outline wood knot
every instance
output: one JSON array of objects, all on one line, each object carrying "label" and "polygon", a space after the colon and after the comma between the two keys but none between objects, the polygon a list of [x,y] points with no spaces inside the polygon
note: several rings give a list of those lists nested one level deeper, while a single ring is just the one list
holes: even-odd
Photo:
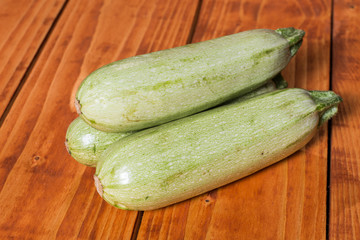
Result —
[{"label": "wood knot", "polygon": [[41,164],[42,162],[42,158],[40,156],[36,155],[31,159],[31,166],[32,168],[37,166]]},{"label": "wood knot", "polygon": [[216,189],[212,191],[211,191],[207,194],[206,195],[204,200],[206,205],[211,204],[215,202],[217,197],[217,193]]}]

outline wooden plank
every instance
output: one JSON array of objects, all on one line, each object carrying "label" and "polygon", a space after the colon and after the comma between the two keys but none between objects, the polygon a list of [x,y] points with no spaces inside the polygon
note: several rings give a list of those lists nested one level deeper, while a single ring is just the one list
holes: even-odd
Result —
[{"label": "wooden plank", "polygon": [[62,0],[49,1],[47,0],[21,0],[17,1],[7,0],[0,0],[0,50],[1,54],[0,63],[0,116],[3,114],[12,97],[21,81],[31,62],[58,14],[66,1]]},{"label": "wooden plank", "polygon": [[75,92],[82,79],[93,70],[114,60],[134,55],[185,44],[190,31],[197,4],[193,1],[140,0],[128,1],[122,0],[104,1],[71,0],[66,7],[33,69],[0,129],[0,143],[2,147],[0,151],[0,238],[29,239],[52,239],[56,237],[63,239],[130,239],[132,234],[137,215],[137,211],[122,211],[111,206],[101,199],[95,190],[92,177],[94,169],[83,166],[72,159],[66,151],[64,145],[65,132],[69,124],[77,116],[73,105]]},{"label": "wooden plank", "polygon": [[[310,143],[304,148],[289,158],[258,173],[239,181],[189,200],[160,210],[144,212],[139,233],[139,239],[292,239],[324,239],[326,235],[326,193],[327,171],[327,129],[325,125]],[[248,1],[226,0],[204,0],[202,6],[193,42],[201,41],[253,28],[275,28],[292,26],[303,29],[307,32],[303,45],[297,56],[291,62],[284,72],[285,77],[289,82],[291,86],[323,90],[328,89],[329,85],[330,22],[331,12],[331,1],[309,1],[301,2],[289,0],[279,2],[266,0]]]},{"label": "wooden plank", "polygon": [[360,43],[359,35],[360,29],[360,5],[359,1],[340,1],[336,0],[334,3],[333,29],[332,66],[332,82],[333,90],[342,96],[344,100],[340,107],[338,116],[332,122],[331,152],[330,183],[330,206],[329,239],[360,239],[360,206],[359,202],[360,198],[360,130],[359,126],[360,118],[360,101],[358,91],[360,87],[360,53],[359,55]]}]

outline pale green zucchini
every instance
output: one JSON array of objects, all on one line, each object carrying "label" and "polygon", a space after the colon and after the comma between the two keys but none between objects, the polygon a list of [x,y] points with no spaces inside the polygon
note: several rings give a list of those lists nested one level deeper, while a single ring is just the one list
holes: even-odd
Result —
[{"label": "pale green zucchini", "polygon": [[281,74],[276,75],[271,81],[268,82],[264,85],[251,92],[247,93],[246,94],[231,100],[229,102],[225,102],[225,104],[230,104],[240,102],[266,93],[274,91],[278,89],[283,89],[287,87],[289,85],[288,84],[284,79]]},{"label": "pale green zucchini", "polygon": [[111,144],[122,138],[131,134],[131,132],[127,133],[113,133],[103,132],[96,129],[90,126],[84,121],[79,117],[70,124],[67,130],[66,135],[66,139],[65,144],[68,151],[73,158],[79,162],[83,164],[88,166],[95,167],[97,163],[99,155]]},{"label": "pale green zucchini", "polygon": [[337,111],[337,106],[341,99],[338,95],[330,91],[321,92],[298,89],[284,89],[265,94],[237,103],[225,105],[133,134],[113,144],[102,154],[101,159],[98,163],[94,177],[96,186],[99,193],[107,202],[119,208],[133,210],[148,210],[160,208],[195,196],[247,176],[288,156],[304,146],[313,136],[319,125],[333,116]]},{"label": "pale green zucchini", "polygon": [[281,71],[289,62],[300,46],[304,35],[304,31],[291,28],[275,30],[260,29],[243,32],[211,40],[124,59],[105,66],[93,72],[83,81],[76,94],[76,106],[81,117],[92,126],[100,130],[111,132],[124,132],[143,129],[196,113],[215,106],[251,91],[263,85]]},{"label": "pale green zucchini", "polygon": [[[66,133],[66,139],[65,144],[68,151],[72,157],[80,163],[88,166],[95,167],[99,157],[104,150],[111,144],[117,141],[122,138],[128,136],[134,132],[118,133],[104,132],[96,129],[87,124],[84,120],[78,117],[70,124]],[[233,100],[230,103],[242,101],[246,99],[278,89],[285,88],[287,84],[280,74],[265,85],[253,91]]]}]

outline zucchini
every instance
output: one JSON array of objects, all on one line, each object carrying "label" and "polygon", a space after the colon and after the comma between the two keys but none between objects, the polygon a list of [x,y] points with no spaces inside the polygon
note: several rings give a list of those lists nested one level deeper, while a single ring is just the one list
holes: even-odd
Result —
[{"label": "zucchini", "polygon": [[66,148],[70,155],[80,163],[88,166],[95,167],[97,163],[99,155],[111,144],[124,137],[131,134],[131,132],[125,133],[113,133],[103,132],[91,127],[84,121],[79,117],[70,124],[67,130],[66,135],[66,140],[65,142]]},{"label": "zucchini", "polygon": [[251,91],[263,85],[281,71],[300,47],[305,31],[289,28],[276,30],[262,29],[251,30],[211,40],[124,59],[105,66],[91,73],[81,84],[76,94],[75,105],[81,117],[93,127],[103,131],[114,132],[124,132],[143,129],[154,126],[196,113],[215,106]]},{"label": "zucchini", "polygon": [[301,89],[284,89],[265,94],[237,103],[225,105],[133,134],[113,144],[102,154],[94,176],[96,188],[101,196],[112,205],[119,208],[133,210],[148,210],[160,208],[187,199],[242,178],[276,162],[288,156],[303,147],[312,137],[321,124],[332,117],[337,111],[337,106],[342,98],[330,91],[308,91]]},{"label": "zucchini", "polygon": [[287,87],[289,85],[288,84],[284,79],[281,74],[278,74],[278,75],[274,77],[275,78],[268,82],[264,85],[251,92],[247,93],[246,94],[234,99],[230,100],[231,101],[224,103],[227,104],[237,103],[245,100],[251,98],[270,92],[274,91],[277,89],[283,89]]},{"label": "zucchini", "polygon": [[[134,132],[121,133],[123,132],[118,133],[104,132],[96,129],[87,124],[82,118],[78,117],[70,124],[66,133],[66,138],[65,142],[66,148],[70,155],[76,160],[80,163],[91,167],[95,167],[97,163],[98,159],[101,154],[108,146],[122,138],[128,136]],[[276,89],[285,88],[287,84],[280,74],[265,85],[253,91],[233,100],[230,103],[242,101],[249,98],[272,91]]]}]

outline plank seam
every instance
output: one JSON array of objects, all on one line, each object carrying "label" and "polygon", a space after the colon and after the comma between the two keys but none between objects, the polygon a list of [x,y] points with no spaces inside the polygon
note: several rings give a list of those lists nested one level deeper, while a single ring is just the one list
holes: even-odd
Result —
[{"label": "plank seam", "polygon": [[44,48],[58,21],[69,1],[70,0],[65,0],[63,4],[50,27],[44,38],[39,46],[39,47],[30,63],[25,72],[18,85],[10,99],[10,100],[0,118],[0,127],[2,126],[7,116],[17,97],[21,91],[29,76]]},{"label": "plank seam", "polygon": [[193,42],[193,38],[195,33],[195,31],[197,27],[199,17],[201,8],[202,8],[202,4],[203,0],[198,0],[198,3],[196,8],[194,17],[190,30],[189,36],[186,42],[188,44],[192,43]]},{"label": "plank seam", "polygon": [[[331,149],[332,127],[332,120],[330,119],[328,123],[327,130],[328,135],[327,144],[327,178],[326,199],[326,239],[330,239],[330,207],[331,203],[330,199],[331,195]],[[330,65],[329,78],[329,90],[332,90],[332,85],[333,77],[332,73],[333,57],[333,45],[334,13],[334,0],[331,0],[330,33],[330,56],[329,60],[330,62],[329,67]]]},{"label": "plank seam", "polygon": [[137,215],[133,230],[132,234],[130,239],[132,240],[136,240],[138,236],[139,231],[141,224],[143,216],[144,211],[139,211]]}]

